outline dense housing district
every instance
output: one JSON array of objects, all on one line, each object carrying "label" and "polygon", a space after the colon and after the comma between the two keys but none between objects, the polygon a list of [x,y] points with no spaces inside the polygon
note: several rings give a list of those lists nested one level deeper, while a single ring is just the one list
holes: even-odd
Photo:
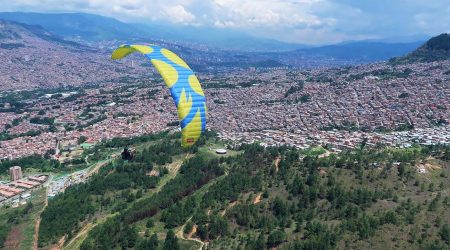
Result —
[{"label": "dense housing district", "polygon": [[[254,68],[199,74],[200,81],[205,89],[208,102],[208,128],[217,131],[223,139],[246,142],[257,142],[267,145],[291,145],[301,148],[322,145],[333,151],[359,146],[363,141],[367,146],[384,145],[407,147],[415,143],[428,144],[445,144],[450,142],[450,71],[450,60],[437,62],[396,65],[382,63],[359,66],[327,69],[300,70],[281,68]],[[45,154],[58,155],[61,151],[73,149],[82,143],[93,144],[116,137],[130,137],[167,130],[177,130],[177,114],[168,90],[154,71],[152,75],[141,75],[137,78],[125,78],[119,83],[106,83],[84,87],[49,91],[33,90],[26,92],[29,97],[24,99],[21,92],[6,91],[1,94],[2,101],[0,125],[3,131],[0,143],[0,159],[12,159],[34,154]]]}]

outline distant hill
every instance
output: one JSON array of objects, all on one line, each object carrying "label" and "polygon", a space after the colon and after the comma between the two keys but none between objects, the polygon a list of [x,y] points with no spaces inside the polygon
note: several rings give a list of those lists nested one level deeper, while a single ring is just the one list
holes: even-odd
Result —
[{"label": "distant hill", "polygon": [[[44,68],[45,65],[50,66],[52,61],[65,61],[52,53],[65,55],[69,52],[82,49],[82,53],[91,52],[90,56],[96,59],[88,60],[80,54],[69,58],[85,69],[81,65],[97,62],[110,71],[111,63],[108,54],[111,49],[119,44],[125,43],[144,42],[156,43],[168,48],[179,54],[190,65],[197,71],[208,71],[220,68],[272,67],[289,66],[305,68],[326,67],[337,67],[345,65],[353,65],[383,61],[390,58],[403,56],[413,51],[424,42],[396,43],[389,43],[378,41],[368,41],[352,42],[311,48],[298,44],[291,44],[269,39],[255,37],[235,30],[209,28],[205,27],[175,26],[155,23],[149,24],[141,24],[125,23],[112,18],[89,14],[79,13],[45,14],[40,13],[0,12],[0,19],[10,20],[9,25],[26,32],[30,41],[15,41],[10,38],[8,42],[2,41],[1,49],[9,50],[16,49],[20,52],[9,53],[6,57],[11,58],[12,65],[8,67],[20,67],[16,64],[22,60],[12,60],[17,57],[24,56],[30,57],[34,52],[23,47],[40,49],[37,54],[44,53],[41,57],[49,59],[42,64],[26,64],[35,66],[29,80],[21,80],[22,76],[14,78],[13,82],[29,85],[31,81],[36,84],[41,80],[32,80],[32,75],[45,74],[58,74],[54,69],[63,70],[55,67]],[[64,82],[70,79],[68,84],[82,84],[87,75],[81,74],[75,77],[61,78],[56,82]],[[15,38],[12,34],[0,29],[3,39],[10,37]],[[58,46],[55,51],[45,51],[51,46]],[[52,86],[60,83],[52,83],[46,80],[45,85]],[[10,79],[3,85],[9,85],[8,89],[13,85]],[[3,70],[9,72],[7,65],[3,65]],[[11,77],[4,74],[0,79]],[[73,69],[66,69],[72,73]]]},{"label": "distant hill", "polygon": [[123,23],[115,19],[96,15],[81,13],[69,13],[55,14],[33,13],[11,12],[2,12],[0,15],[0,19],[10,20],[30,25],[38,25],[53,33],[68,39],[81,39],[89,41],[134,38],[141,38],[151,34],[130,24]]},{"label": "distant hill", "polygon": [[[59,45],[68,46],[72,48],[82,48],[87,49],[87,47],[77,43],[70,41],[65,40],[62,38],[44,29],[40,26],[36,25],[29,25],[0,19],[0,41],[1,43],[0,47],[6,49],[10,48],[11,49],[21,47],[25,47],[25,44],[22,42],[26,42],[28,38],[33,37],[41,39],[48,42],[54,43]],[[17,44],[14,46],[10,44]]]},{"label": "distant hill", "polygon": [[[124,70],[126,66],[120,63],[114,63],[110,58],[109,54],[72,41],[68,41],[46,30],[39,26],[23,24],[11,21],[0,20],[0,54],[2,57],[0,67],[0,90],[15,89],[26,89],[42,87],[75,86],[88,83],[97,83],[128,76],[128,70]],[[140,71],[136,65],[136,71]]]},{"label": "distant hill", "polygon": [[444,60],[450,59],[450,34],[446,33],[437,36],[430,39],[424,44],[417,49],[407,55],[403,57],[395,58],[392,59],[391,62],[396,63],[401,63],[424,62],[428,62]]},{"label": "distant hill", "polygon": [[[253,52],[250,56],[254,57],[251,62],[265,60],[276,60],[284,64],[302,67],[306,66],[310,67],[335,66],[351,64],[367,63],[386,60],[407,54],[419,47],[424,42],[392,43],[377,41],[368,41],[350,42],[339,44],[316,47],[312,48],[306,45],[287,43],[271,39],[255,37],[240,31],[197,26],[176,26],[163,23],[140,24],[134,23],[125,23],[113,18],[90,14],[80,13],[62,13],[56,14],[42,13],[0,12],[0,19],[6,19],[30,25],[38,25],[51,32],[67,40],[92,43],[107,41],[109,45],[127,42],[154,42],[171,47],[182,46],[203,51],[223,54],[219,57],[224,57],[230,56],[220,52],[222,50],[240,53]],[[230,64],[235,60],[225,60],[225,64]],[[224,62],[223,58],[217,61]]]},{"label": "distant hill", "polygon": [[[108,82],[121,82],[138,81],[144,74],[148,74],[148,64],[143,57],[136,55],[134,60],[138,63],[131,69],[129,59],[117,62],[110,59],[110,49],[99,49],[65,39],[37,25],[24,24],[14,21],[0,20],[0,55],[2,55],[2,62],[0,66],[0,90],[27,89],[44,87],[75,86],[86,84]],[[211,51],[199,50],[193,47],[184,47],[171,42],[159,41],[161,45],[169,48],[180,55],[191,67],[197,71],[213,70],[217,68],[250,67],[279,67],[285,65],[277,61],[269,59],[250,53],[241,54],[227,51],[215,50]]]},{"label": "distant hill", "polygon": [[176,41],[179,43],[191,43],[225,50],[261,52],[270,51],[274,52],[295,50],[297,49],[310,47],[309,46],[300,44],[282,42],[272,39],[257,37],[236,30],[197,26],[176,26],[158,23],[154,23],[150,24],[136,24],[151,30],[151,37],[160,39]]},{"label": "distant hill", "polygon": [[402,56],[414,50],[422,44],[422,41],[406,43],[392,43],[363,41],[361,42],[355,42],[325,46],[314,48],[298,50],[297,52],[313,55],[319,55],[334,58],[341,60],[355,60],[367,62],[381,61],[389,59],[396,56]]},{"label": "distant hill", "polygon": [[148,24],[126,23],[120,21],[116,19],[93,14],[79,13],[57,13],[59,14],[41,13],[7,12],[0,12],[0,18],[33,25],[39,25],[46,29],[67,39],[76,40],[96,41],[109,40],[121,40],[134,41],[139,40],[152,41],[156,39],[169,40],[187,43],[196,43],[228,50],[255,51],[281,51],[292,50],[306,47],[305,45],[293,44],[281,42],[276,40],[256,37],[237,31],[225,29],[217,29],[209,27],[181,26],[172,26],[167,24],[155,23]]}]

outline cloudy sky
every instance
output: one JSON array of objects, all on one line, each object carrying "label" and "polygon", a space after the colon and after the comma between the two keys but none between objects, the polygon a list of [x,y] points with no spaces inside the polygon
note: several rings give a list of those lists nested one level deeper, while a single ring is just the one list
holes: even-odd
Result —
[{"label": "cloudy sky", "polygon": [[291,42],[317,44],[333,43],[350,40],[403,38],[420,35],[435,35],[445,32],[450,32],[450,0],[13,0],[0,0],[0,11],[55,12],[85,12],[113,17],[123,21],[132,22],[166,22],[176,25],[194,25],[208,27],[236,29],[260,36]]}]

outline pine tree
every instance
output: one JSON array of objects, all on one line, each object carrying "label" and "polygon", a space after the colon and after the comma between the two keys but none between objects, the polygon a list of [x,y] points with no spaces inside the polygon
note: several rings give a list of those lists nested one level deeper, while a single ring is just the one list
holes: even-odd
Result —
[{"label": "pine tree", "polygon": [[178,241],[178,240],[175,235],[173,231],[171,230],[169,230],[166,236],[166,238],[163,246],[163,250],[179,250],[180,248]]},{"label": "pine tree", "polygon": [[260,234],[255,244],[255,249],[256,249],[260,250],[265,249],[266,243],[265,238],[263,233],[260,233]]}]

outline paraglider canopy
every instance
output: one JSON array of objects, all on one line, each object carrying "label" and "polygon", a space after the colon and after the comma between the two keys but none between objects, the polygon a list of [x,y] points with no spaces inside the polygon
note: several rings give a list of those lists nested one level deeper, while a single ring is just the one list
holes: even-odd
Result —
[{"label": "paraglider canopy", "polygon": [[154,45],[123,45],[112,52],[112,59],[120,59],[125,57],[134,52],[139,52],[145,55],[150,60],[162,77],[167,87],[170,89],[171,95],[177,108],[182,135],[182,146],[187,147],[193,145],[204,131],[206,127],[206,99],[204,93],[198,80],[191,68],[179,57],[174,53],[167,49]]}]

